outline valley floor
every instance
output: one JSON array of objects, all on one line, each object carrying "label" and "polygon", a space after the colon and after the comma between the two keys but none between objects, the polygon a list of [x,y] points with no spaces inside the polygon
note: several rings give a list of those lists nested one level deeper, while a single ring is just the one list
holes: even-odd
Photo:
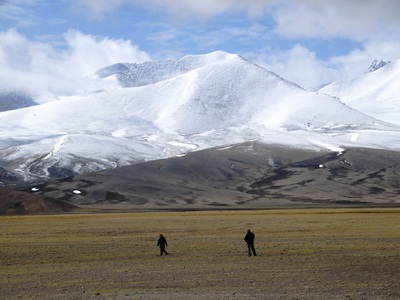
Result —
[{"label": "valley floor", "polygon": [[[0,217],[0,299],[227,299],[400,299],[400,209],[361,209],[324,209],[237,211],[119,213],[107,214],[76,214]],[[248,257],[243,239],[248,227],[256,234],[255,246],[258,253],[258,257]],[[159,233],[164,234],[169,244],[170,255],[159,258],[156,243]]]}]

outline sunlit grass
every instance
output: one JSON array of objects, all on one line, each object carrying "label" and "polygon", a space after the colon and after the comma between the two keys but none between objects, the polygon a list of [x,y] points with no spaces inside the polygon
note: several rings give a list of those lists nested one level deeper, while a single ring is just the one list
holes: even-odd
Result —
[{"label": "sunlit grass", "polygon": [[[105,214],[0,217],[0,298],[10,299],[14,297],[51,299],[57,295],[69,295],[73,297],[98,293],[112,297],[122,294],[153,293],[160,290],[175,293],[228,293],[246,294],[248,285],[254,286],[251,293],[260,294],[271,291],[284,295],[293,292],[293,286],[304,293],[316,291],[325,295],[333,287],[342,287],[346,293],[366,285],[373,289],[386,287],[385,292],[398,295],[399,284],[396,280],[400,262],[400,209],[331,209],[325,210],[225,211],[199,212],[164,212]],[[258,257],[248,258],[243,238],[248,228],[255,232]],[[163,233],[168,239],[170,256],[159,258],[156,242],[159,233]]]}]

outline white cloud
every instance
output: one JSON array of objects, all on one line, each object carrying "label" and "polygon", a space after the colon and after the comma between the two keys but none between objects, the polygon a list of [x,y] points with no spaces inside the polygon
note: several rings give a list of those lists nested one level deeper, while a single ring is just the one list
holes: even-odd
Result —
[{"label": "white cloud", "polygon": [[285,79],[295,83],[305,88],[314,88],[320,86],[321,84],[330,82],[338,78],[340,71],[331,67],[325,62],[318,60],[315,53],[300,45],[296,45],[288,51],[279,52],[279,51],[265,53],[254,58],[261,65],[267,69],[274,72]]},{"label": "white cloud", "polygon": [[399,59],[400,47],[400,42],[396,41],[368,41],[359,49],[355,49],[346,54],[338,56],[331,57],[325,61],[318,59],[316,54],[305,47],[300,45],[296,45],[287,51],[277,51],[269,49],[264,50],[261,54],[253,53],[249,54],[250,58],[259,64],[288,80],[298,84],[305,88],[313,89],[334,81],[343,79],[356,77],[366,72],[374,59],[392,61]]},{"label": "white cloud", "polygon": [[252,15],[260,15],[265,8],[280,1],[278,0],[254,0],[250,1],[246,0],[204,0],[200,1],[196,0],[127,0],[74,0],[79,4],[88,8],[96,15],[108,13],[109,12],[124,4],[133,4],[156,8],[167,10],[176,17],[182,18],[180,17],[196,16],[202,19],[211,17],[222,13],[241,10],[246,10]]},{"label": "white cloud", "polygon": [[[131,9],[140,6],[165,12],[173,19],[184,19],[190,26],[180,22],[166,25],[164,31],[148,32],[146,38],[153,47],[154,55],[161,59],[166,57],[175,58],[193,50],[205,52],[212,48],[229,51],[231,44],[233,51],[253,51],[251,55],[241,54],[275,72],[281,76],[306,87],[315,86],[344,77],[352,77],[364,72],[374,59],[395,60],[400,52],[400,43],[398,38],[400,34],[400,0],[336,0],[332,1],[310,0],[155,0],[75,0],[67,4],[74,3],[85,12],[85,18],[91,11],[93,16],[100,17],[113,12],[122,7]],[[53,43],[33,41],[13,30],[0,33],[0,87],[6,85],[24,85],[44,89],[61,90],[79,86],[78,78],[108,64],[124,61],[146,61],[149,57],[128,41],[108,38],[101,38],[72,31],[64,35],[62,49]],[[352,41],[362,46],[345,54],[321,60],[320,52],[316,53],[302,45],[302,40],[323,38],[327,41],[339,37]],[[24,20],[37,20],[38,16],[30,15],[31,9],[49,0],[8,0],[6,5],[0,5],[0,17]],[[205,23],[196,21],[210,19],[210,23],[221,15],[221,27],[207,27]],[[295,41],[296,45],[284,51],[279,50],[282,40],[285,44],[283,48]],[[276,42],[275,48],[267,51],[261,49]],[[227,14],[233,17],[222,23]],[[242,19],[246,21],[244,26],[239,23]],[[59,78],[56,83],[51,78]]]},{"label": "white cloud", "polygon": [[334,57],[330,59],[331,64],[337,66],[341,71],[342,77],[354,77],[367,71],[368,68],[374,59],[380,60],[393,61],[399,59],[400,47],[400,41],[391,41],[369,41],[364,44],[363,49],[357,49],[352,51],[345,55]]},{"label": "white cloud", "polygon": [[396,0],[341,0],[331,1],[309,0],[295,1],[282,1],[283,5],[278,8],[275,15],[277,23],[276,29],[278,33],[288,37],[322,37],[326,38],[335,37],[346,37],[361,40],[374,38],[374,36],[390,35],[394,33],[399,33],[400,18],[398,18],[400,11],[400,2]]},{"label": "white cloud", "polygon": [[174,0],[155,0],[145,1],[139,0],[134,2],[146,3],[149,5],[158,6],[162,6],[176,16],[181,17],[196,16],[202,19],[212,17],[222,13],[242,11],[247,11],[250,15],[257,16],[261,15],[265,8],[279,1],[275,0],[255,0],[251,1],[243,0],[238,0],[234,1],[228,0],[204,0],[200,1],[196,0],[188,0],[184,1]]},{"label": "white cloud", "polygon": [[265,17],[272,16],[277,22],[276,32],[289,37],[333,37],[342,36],[362,39],[367,38],[374,34],[399,33],[400,17],[400,2],[396,0],[339,0],[331,1],[309,0],[204,0],[125,0],[74,0],[88,8],[95,14],[107,13],[124,4],[132,4],[156,8],[167,11],[176,18],[195,16],[202,19],[209,18],[224,13],[246,11],[250,16]]},{"label": "white cloud", "polygon": [[68,63],[74,69],[78,68],[80,74],[86,74],[91,73],[99,68],[119,62],[135,62],[149,60],[148,55],[142,51],[139,50],[137,46],[132,45],[130,41],[119,39],[113,39],[101,37],[95,37],[91,35],[86,35],[76,31],[70,31],[64,34],[67,47],[62,56]]},{"label": "white cloud", "polygon": [[34,23],[34,17],[31,9],[39,4],[45,0],[8,0],[2,1],[0,0],[0,20],[12,20],[16,21],[18,25],[22,26],[26,26]]},{"label": "white cloud", "polygon": [[[96,13],[105,13],[123,4],[129,5],[133,4],[165,11],[174,18],[183,19],[193,24],[193,19],[207,20],[226,13],[247,13],[248,21],[255,17],[255,22],[265,27],[260,30],[253,31],[249,28],[239,27],[235,23],[228,24],[222,29],[213,29],[205,31],[191,31],[191,34],[181,34],[176,38],[175,32],[170,31],[162,38],[179,46],[185,41],[189,41],[201,49],[205,46],[210,47],[214,46],[227,45],[233,40],[237,42],[242,40],[245,46],[247,35],[248,43],[265,40],[265,44],[260,46],[261,48],[276,41],[277,45],[274,50],[260,52],[249,57],[268,67],[282,76],[303,86],[315,86],[344,77],[352,77],[368,69],[369,64],[375,59],[394,60],[398,58],[400,27],[400,0],[336,0],[332,1],[310,0],[204,0],[131,0],[109,1],[91,1],[75,0],[84,3]],[[339,37],[345,41],[355,41],[360,47],[340,56],[332,56],[323,61],[317,57],[325,55],[316,54],[301,44],[302,40],[322,39],[328,41]],[[286,51],[277,51],[280,41],[285,41],[286,45],[296,40],[297,45]],[[245,51],[257,51],[249,48],[244,47]],[[160,34],[152,37],[161,38]],[[108,2],[108,6],[102,2]]]},{"label": "white cloud", "polygon": [[88,35],[75,31],[69,31],[64,36],[64,45],[60,48],[51,43],[32,41],[13,29],[0,33],[0,89],[24,89],[28,91],[40,93],[47,92],[58,94],[63,93],[71,93],[79,89],[86,89],[88,84],[92,84],[85,76],[103,67],[120,62],[141,62],[149,59],[148,55],[126,40],[105,38]]},{"label": "white cloud", "polygon": [[[76,4],[81,7],[85,7],[89,9],[92,13],[93,15],[97,17],[101,16],[105,13],[111,12],[112,11],[118,7],[126,2],[131,2],[128,0],[75,0]],[[130,1],[133,2],[135,1]]]},{"label": "white cloud", "polygon": [[195,15],[201,18],[209,18],[227,12],[233,12],[246,11],[250,17],[255,16],[260,19],[265,18],[273,18],[276,22],[276,33],[291,38],[299,38],[322,37],[328,38],[335,37],[345,37],[360,40],[366,40],[379,36],[398,35],[400,31],[400,0],[338,0],[332,1],[310,0],[234,0],[189,0],[185,1],[177,0],[137,0],[132,2],[161,7],[178,17]]}]

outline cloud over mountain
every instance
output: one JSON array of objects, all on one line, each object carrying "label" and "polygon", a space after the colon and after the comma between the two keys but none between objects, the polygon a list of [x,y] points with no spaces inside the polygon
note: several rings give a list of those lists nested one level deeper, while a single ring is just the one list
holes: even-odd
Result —
[{"label": "cloud over mountain", "polygon": [[91,73],[104,66],[123,61],[141,62],[150,59],[146,54],[128,41],[98,37],[81,33],[73,30],[67,32],[63,37],[61,44],[36,41],[32,41],[13,28],[4,32],[0,32],[0,90],[22,90],[34,96],[50,94],[54,96],[74,93],[78,91],[84,91],[91,88],[95,89],[98,83],[94,80],[84,76]]}]

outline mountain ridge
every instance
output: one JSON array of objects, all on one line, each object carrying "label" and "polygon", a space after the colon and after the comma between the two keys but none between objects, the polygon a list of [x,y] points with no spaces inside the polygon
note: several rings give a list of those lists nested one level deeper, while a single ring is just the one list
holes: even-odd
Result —
[{"label": "mountain ridge", "polygon": [[156,61],[151,61],[140,63],[119,63],[100,69],[93,74],[103,79],[115,76],[121,87],[137,87],[151,84],[192,71],[211,63],[216,63],[233,58],[240,58],[240,56],[220,51],[216,51],[208,54],[199,56],[188,55],[179,59]]},{"label": "mountain ridge", "polygon": [[[135,68],[143,68],[140,78],[146,81],[152,79],[151,83],[138,86],[106,88],[102,90],[70,96],[63,96],[36,106],[0,113],[2,136],[0,140],[0,165],[18,182],[29,183],[93,172],[141,162],[183,155],[192,151],[260,139],[270,144],[269,137],[278,136],[288,145],[299,147],[310,144],[317,149],[336,148],[341,145],[369,147],[363,136],[374,137],[373,147],[386,147],[389,140],[392,148],[400,149],[396,142],[399,127],[363,114],[334,98],[320,93],[309,92],[269,71],[236,55],[222,52],[216,52],[206,55],[188,56],[181,59],[162,62],[135,64]],[[114,65],[100,72],[105,83],[118,75],[120,65]],[[138,85],[137,77],[133,77],[132,81],[124,84]],[[306,143],[297,141],[299,136],[304,136]],[[148,70],[157,70],[157,74]],[[279,139],[273,143],[282,143]]]},{"label": "mountain ridge", "polygon": [[330,151],[319,151],[289,148],[278,145],[269,145],[258,142],[248,142],[227,147],[217,147],[189,153],[185,156],[147,162],[49,182],[36,186],[34,193],[28,189],[24,191],[59,201],[66,201],[82,208],[94,208],[106,210],[167,210],[256,209],[318,207],[398,207],[400,203],[399,161],[400,153],[396,151],[355,148],[349,148],[339,155]]},{"label": "mountain ridge", "polygon": [[400,124],[400,95],[398,88],[400,81],[400,60],[396,60],[377,69],[372,72],[366,73],[354,78],[334,82],[320,89],[319,92],[338,98],[344,103],[364,113],[379,119],[382,119],[395,124]]}]

